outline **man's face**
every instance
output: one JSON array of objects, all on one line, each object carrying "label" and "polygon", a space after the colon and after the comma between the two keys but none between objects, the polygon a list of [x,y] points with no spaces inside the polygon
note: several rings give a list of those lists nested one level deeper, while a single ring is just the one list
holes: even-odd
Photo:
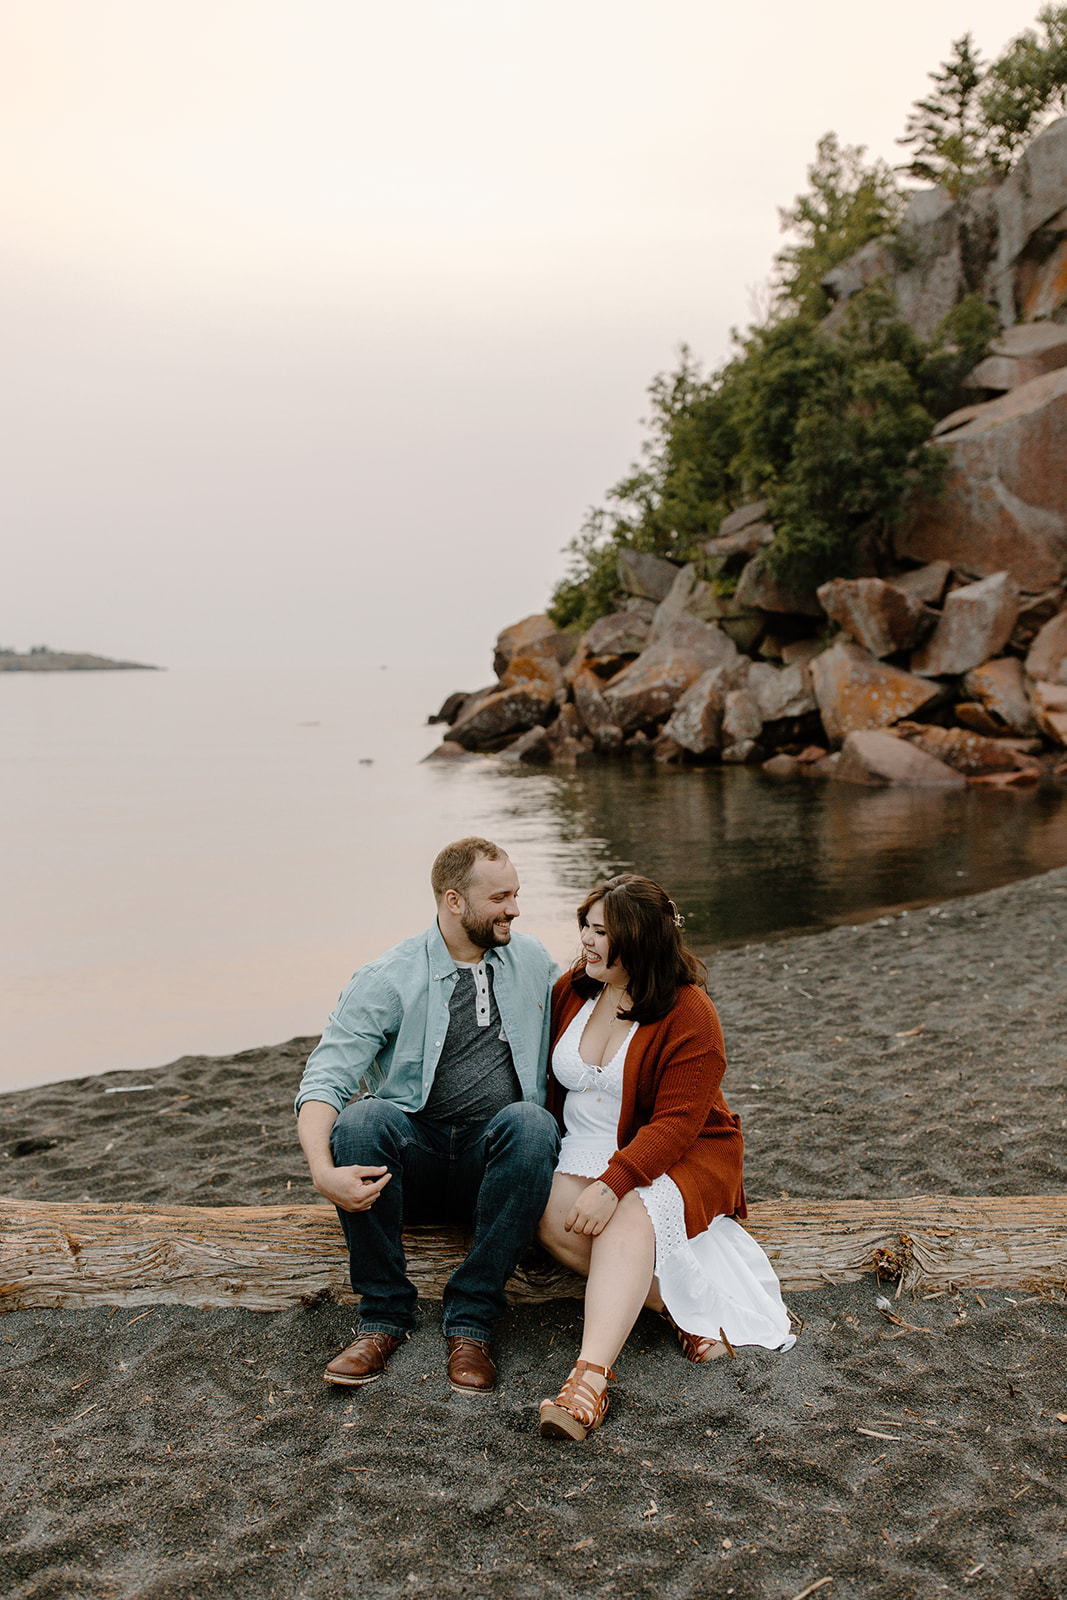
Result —
[{"label": "man's face", "polygon": [[511,923],[520,914],[518,905],[519,881],[515,868],[507,857],[501,856],[495,860],[479,858],[466,897],[460,897],[462,927],[473,945],[483,950],[509,944]]}]

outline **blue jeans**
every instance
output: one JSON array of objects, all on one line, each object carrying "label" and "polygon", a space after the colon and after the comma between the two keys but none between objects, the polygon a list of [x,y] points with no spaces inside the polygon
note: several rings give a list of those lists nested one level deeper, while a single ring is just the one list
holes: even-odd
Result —
[{"label": "blue jeans", "polygon": [[484,1124],[456,1125],[405,1113],[388,1101],[368,1096],[349,1105],[334,1122],[330,1139],[334,1165],[386,1166],[392,1177],[368,1212],[337,1211],[348,1246],[352,1289],[361,1296],[359,1330],[404,1336],[416,1327],[417,1290],[408,1277],[401,1235],[403,1224],[454,1222],[474,1227],[470,1252],[444,1288],[443,1333],[489,1340],[494,1322],[506,1308],[505,1284],[532,1240],[549,1195],[561,1138],[555,1121],[545,1109],[527,1101],[510,1104]]}]

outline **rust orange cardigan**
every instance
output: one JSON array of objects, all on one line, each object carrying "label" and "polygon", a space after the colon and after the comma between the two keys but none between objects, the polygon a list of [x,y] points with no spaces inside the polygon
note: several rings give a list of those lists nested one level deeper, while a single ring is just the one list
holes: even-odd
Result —
[{"label": "rust orange cardigan", "polygon": [[[687,1235],[696,1238],[718,1215],[747,1216],[743,1182],[743,1138],[738,1117],[730,1112],[720,1090],[726,1064],[721,1027],[713,1002],[702,990],[690,984],[680,989],[673,1010],[659,1022],[638,1025],[629,1042],[625,1063],[617,1150],[599,1178],[619,1197],[667,1172],[683,1195]],[[572,988],[570,971],[559,979],[553,991],[551,1045],[552,1049],[584,1003]],[[549,1070],[548,1106],[561,1124],[565,1091]]]}]

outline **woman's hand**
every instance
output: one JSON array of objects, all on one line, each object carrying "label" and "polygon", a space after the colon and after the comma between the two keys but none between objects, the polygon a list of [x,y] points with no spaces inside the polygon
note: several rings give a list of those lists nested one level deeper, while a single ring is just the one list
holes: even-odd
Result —
[{"label": "woman's hand", "polygon": [[582,1190],[563,1223],[566,1230],[590,1236],[598,1236],[610,1220],[618,1204],[618,1198],[605,1183],[597,1180]]}]

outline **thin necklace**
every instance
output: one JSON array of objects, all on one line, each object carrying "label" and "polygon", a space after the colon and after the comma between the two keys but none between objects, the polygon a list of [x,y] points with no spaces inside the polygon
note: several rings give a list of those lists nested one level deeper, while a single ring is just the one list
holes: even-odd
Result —
[{"label": "thin necklace", "polygon": [[609,1020],[609,1027],[613,1027],[617,1023],[627,1019],[618,1017],[618,1007],[623,1004],[627,993],[627,985],[617,987],[606,983],[605,987],[610,994],[617,997],[613,1014]]}]

